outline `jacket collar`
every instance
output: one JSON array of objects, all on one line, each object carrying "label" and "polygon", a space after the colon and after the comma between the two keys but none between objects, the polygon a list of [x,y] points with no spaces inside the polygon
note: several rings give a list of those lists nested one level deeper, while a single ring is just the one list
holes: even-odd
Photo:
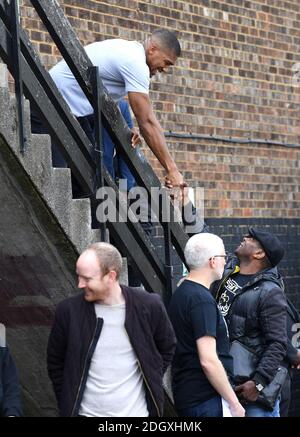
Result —
[{"label": "jacket collar", "polygon": [[[284,291],[284,285],[283,280],[281,276],[278,272],[277,266],[272,268],[268,268],[256,273],[243,287],[236,295],[243,293],[247,289],[261,281],[270,281],[276,284]],[[223,277],[218,286],[216,294],[216,299],[218,299],[220,291],[223,285],[229,277],[236,274],[240,272],[239,261],[237,257],[234,254],[229,260],[225,268],[224,272]]]}]

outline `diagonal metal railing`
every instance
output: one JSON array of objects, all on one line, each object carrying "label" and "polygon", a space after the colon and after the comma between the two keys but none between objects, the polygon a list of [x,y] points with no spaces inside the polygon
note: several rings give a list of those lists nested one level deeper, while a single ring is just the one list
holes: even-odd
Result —
[{"label": "diagonal metal railing", "polygon": [[[41,63],[38,55],[33,48],[26,33],[19,28],[20,48],[20,76],[25,95],[38,110],[51,135],[60,148],[62,154],[68,163],[83,192],[90,196],[94,194],[94,185],[97,166],[94,157],[94,148],[58,91],[50,76]],[[105,185],[114,189],[118,211],[122,219],[118,221],[109,221],[107,224],[114,239],[127,251],[142,279],[144,286],[151,291],[161,293],[167,301],[172,291],[171,278],[170,251],[172,244],[180,257],[184,261],[183,250],[188,238],[180,224],[173,220],[168,223],[161,222],[164,229],[166,258],[164,264],[159,258],[150,240],[139,223],[126,219],[127,207],[119,196],[117,187],[107,171],[102,167],[102,176]],[[90,103],[94,106],[91,77],[93,66],[70,24],[56,0],[31,0],[31,2],[77,80]],[[103,86],[98,89],[99,97],[99,106],[102,121],[112,137],[117,147],[122,153],[138,184],[146,189],[151,196],[151,187],[160,187],[160,182],[147,161],[140,158],[130,146],[130,131],[117,106]],[[15,37],[11,20],[10,5],[7,0],[0,0],[0,55],[14,76],[13,53],[13,41]],[[151,204],[160,220],[160,206],[157,198],[152,197]],[[170,217],[174,217],[173,210]]]}]

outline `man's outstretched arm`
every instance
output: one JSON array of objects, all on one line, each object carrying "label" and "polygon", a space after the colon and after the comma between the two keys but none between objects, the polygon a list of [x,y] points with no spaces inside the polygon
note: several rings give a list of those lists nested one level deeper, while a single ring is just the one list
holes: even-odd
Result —
[{"label": "man's outstretched arm", "polygon": [[166,185],[170,187],[173,186],[184,186],[185,184],[182,176],[169,152],[162,128],[153,111],[149,97],[147,94],[136,92],[129,92],[128,94],[129,102],[138,123],[140,131],[146,142],[161,164],[167,172],[165,179]]}]

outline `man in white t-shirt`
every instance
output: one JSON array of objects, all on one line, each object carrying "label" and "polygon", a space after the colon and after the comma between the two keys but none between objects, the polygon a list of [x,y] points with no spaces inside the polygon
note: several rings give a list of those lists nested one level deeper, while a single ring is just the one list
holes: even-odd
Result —
[{"label": "man in white t-shirt", "polygon": [[[167,172],[165,180],[168,186],[179,186],[184,184],[183,178],[169,152],[162,128],[153,111],[149,96],[150,78],[158,72],[165,72],[170,66],[174,65],[181,52],[180,45],[174,33],[164,29],[158,29],[142,44],[136,41],[129,41],[121,39],[110,39],[92,43],[85,47],[86,52],[94,66],[98,66],[103,84],[116,102],[127,95],[130,106],[136,118],[140,131],[146,142]],[[93,113],[93,109],[89,103],[66,63],[62,60],[50,70],[50,74],[74,115],[80,120],[84,117],[84,125]],[[138,139],[133,136],[133,146]]]},{"label": "man in white t-shirt", "polygon": [[117,249],[110,244],[101,242],[92,245],[82,253],[77,262],[76,269],[78,280],[78,286],[83,292],[65,300],[58,305],[48,345],[48,371],[56,395],[61,416],[114,417],[141,417],[162,415],[164,397],[162,379],[165,371],[171,362],[176,344],[174,332],[161,299],[157,294],[120,285],[119,278],[122,266],[122,258]]}]

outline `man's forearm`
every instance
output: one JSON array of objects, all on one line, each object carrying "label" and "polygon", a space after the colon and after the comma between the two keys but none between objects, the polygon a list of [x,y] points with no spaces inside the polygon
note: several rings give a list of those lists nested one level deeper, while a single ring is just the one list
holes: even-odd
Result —
[{"label": "man's forearm", "polygon": [[220,360],[217,357],[216,360],[212,360],[208,363],[206,365],[202,365],[203,370],[207,378],[211,384],[221,397],[225,399],[229,404],[233,404],[239,401],[238,400],[234,391],[230,384],[225,370]]},{"label": "man's forearm", "polygon": [[178,170],[176,165],[168,149],[162,128],[155,115],[149,99],[149,96],[141,93],[137,93],[129,92],[128,95],[130,104],[136,118],[140,131],[146,142],[161,164],[167,173],[165,178],[165,182],[168,187],[181,186],[185,186],[184,181],[182,176]]},{"label": "man's forearm", "polygon": [[139,125],[140,131],[147,144],[155,155],[161,164],[168,173],[172,171],[178,169],[168,149],[164,135],[158,123],[148,120],[140,124]]}]

